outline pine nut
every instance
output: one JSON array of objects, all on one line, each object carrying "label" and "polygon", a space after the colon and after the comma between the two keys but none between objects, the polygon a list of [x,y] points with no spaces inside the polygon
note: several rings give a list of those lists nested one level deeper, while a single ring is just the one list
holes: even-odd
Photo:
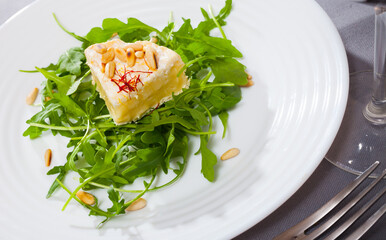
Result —
[{"label": "pine nut", "polygon": [[106,52],[103,55],[102,53],[101,62],[103,63],[107,63],[113,60],[115,56],[114,49],[115,48],[110,48],[112,47],[108,48]]},{"label": "pine nut", "polygon": [[221,156],[221,160],[227,160],[231,158],[236,157],[240,152],[241,151],[237,148],[232,148],[227,151]]},{"label": "pine nut", "polygon": [[52,156],[52,152],[51,149],[47,149],[45,152],[44,157],[45,162],[45,166],[49,167],[51,163]]},{"label": "pine nut", "polygon": [[94,45],[94,49],[97,53],[102,54],[106,53],[107,50],[105,46],[101,44],[96,44],[98,45]]},{"label": "pine nut", "polygon": [[112,62],[108,62],[106,65],[105,70],[105,75],[107,78],[111,78],[113,77],[115,73],[115,69],[116,67],[115,62],[111,61]]},{"label": "pine nut", "polygon": [[134,211],[139,210],[143,208],[147,205],[147,201],[145,200],[146,199],[140,198],[136,200],[132,203],[126,208],[126,211]]},{"label": "pine nut", "polygon": [[247,74],[247,80],[252,80],[252,76],[249,74]]},{"label": "pine nut", "polygon": [[92,194],[82,191],[78,191],[76,194],[77,197],[84,203],[88,205],[94,205],[95,203],[95,198]]},{"label": "pine nut", "polygon": [[115,49],[115,57],[119,59],[120,61],[125,62],[126,62],[127,59],[126,54],[124,49],[118,47],[116,48]]},{"label": "pine nut", "polygon": [[141,43],[137,42],[133,43],[130,43],[124,47],[126,51],[128,48],[131,48],[135,50],[136,51],[141,51],[143,49],[143,45]]},{"label": "pine nut", "polygon": [[39,90],[38,88],[34,88],[27,96],[26,98],[26,102],[28,105],[32,105],[35,101],[37,97]]},{"label": "pine nut", "polygon": [[135,50],[132,48],[128,48],[127,51],[127,55],[126,53],[127,58],[127,62],[129,68],[130,67],[134,66],[136,61]]},{"label": "pine nut", "polygon": [[144,57],[146,65],[150,68],[149,69],[153,70],[157,70],[157,66],[155,54],[154,50],[152,48],[148,48],[145,53],[145,55]]},{"label": "pine nut", "polygon": [[135,54],[136,57],[139,58],[143,58],[144,56],[144,52],[142,51],[136,51]]}]

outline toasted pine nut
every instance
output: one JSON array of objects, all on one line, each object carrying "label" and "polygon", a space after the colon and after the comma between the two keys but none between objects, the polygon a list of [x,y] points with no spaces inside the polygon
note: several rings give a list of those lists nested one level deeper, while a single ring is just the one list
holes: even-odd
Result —
[{"label": "toasted pine nut", "polygon": [[135,65],[136,59],[135,52],[133,48],[128,48],[127,51],[127,55],[126,53],[127,59],[127,63],[129,67],[131,67]]},{"label": "toasted pine nut", "polygon": [[129,205],[126,209],[126,211],[135,211],[143,208],[147,205],[147,201],[145,199],[141,198],[138,199]]},{"label": "toasted pine nut", "polygon": [[144,56],[144,52],[142,51],[136,51],[135,54],[136,57],[139,58],[143,58]]},{"label": "toasted pine nut", "polygon": [[39,90],[38,88],[34,88],[27,96],[26,98],[26,102],[28,105],[32,105],[35,101],[37,97]]},{"label": "toasted pine nut", "polygon": [[221,160],[227,160],[231,158],[236,157],[240,152],[241,151],[237,148],[232,148],[227,151],[221,156]]},{"label": "toasted pine nut", "polygon": [[144,57],[146,65],[150,68],[149,69],[153,70],[157,70],[157,66],[155,53],[153,49],[152,48],[148,48],[145,53],[145,55]]},{"label": "toasted pine nut", "polygon": [[82,202],[88,205],[94,205],[95,203],[95,197],[91,194],[80,190],[80,191],[77,192],[76,195]]},{"label": "toasted pine nut", "polygon": [[113,60],[115,56],[114,49],[115,48],[110,48],[112,47],[108,48],[106,52],[103,55],[102,53],[101,62],[103,63],[107,63]]},{"label": "toasted pine nut", "polygon": [[114,76],[115,72],[115,70],[116,66],[114,61],[110,61],[112,62],[108,62],[106,65],[105,70],[105,76],[109,78],[112,78]]},{"label": "toasted pine nut", "polygon": [[158,39],[154,37],[153,36],[150,40],[151,43],[157,43],[158,41]]},{"label": "toasted pine nut", "polygon": [[107,50],[105,46],[101,44],[96,44],[98,45],[94,45],[93,49],[98,53],[100,54],[104,54]]},{"label": "toasted pine nut", "polygon": [[137,42],[133,43],[130,43],[123,48],[126,50],[129,48],[131,48],[135,50],[135,51],[139,51],[143,49],[143,45],[141,43]]},{"label": "toasted pine nut", "polygon": [[251,75],[247,73],[247,80],[252,80],[252,76]]},{"label": "toasted pine nut", "polygon": [[48,96],[44,98],[46,99],[45,100],[46,102],[52,99],[52,98]]},{"label": "toasted pine nut", "polygon": [[127,58],[126,55],[125,50],[119,47],[118,47],[116,48],[115,49],[115,57],[119,59],[120,61],[125,62],[126,62]]},{"label": "toasted pine nut", "polygon": [[47,149],[45,152],[44,158],[45,162],[45,166],[48,166],[46,167],[50,166],[52,157],[52,153],[51,149]]}]

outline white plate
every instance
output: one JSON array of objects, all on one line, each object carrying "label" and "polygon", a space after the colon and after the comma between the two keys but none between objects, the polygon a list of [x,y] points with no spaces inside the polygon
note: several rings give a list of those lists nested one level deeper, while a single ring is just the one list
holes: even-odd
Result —
[{"label": "white plate", "polygon": [[[156,0],[134,1],[115,1],[74,0],[58,1],[40,0],[19,13],[0,28],[1,77],[0,86],[0,213],[1,239],[117,239],[226,239],[236,236],[260,221],[283,203],[299,188],[315,169],[330,146],[340,124],[346,103],[348,88],[348,73],[346,57],[339,35],[328,17],[315,2],[306,0],[256,1],[251,0],[235,1],[233,10],[227,21],[226,34],[245,55],[243,60],[255,83],[254,87],[243,89],[244,99],[230,114],[229,133],[225,140],[221,140],[219,134],[212,141],[214,151],[219,155],[231,147],[241,148],[241,153],[237,158],[218,163],[216,183],[209,183],[200,175],[200,160],[191,154],[187,171],[179,182],[167,189],[146,195],[148,206],[143,210],[112,221],[101,230],[94,229],[99,220],[88,216],[83,208],[73,203],[64,213],[60,210],[66,197],[65,191],[59,191],[52,199],[46,200],[45,194],[54,177],[45,175],[47,169],[42,161],[45,148],[53,148],[53,165],[63,163],[66,155],[66,140],[46,134],[42,138],[32,141],[21,136],[27,126],[24,122],[40,108],[25,105],[25,96],[44,79],[40,75],[19,73],[17,69],[31,69],[35,66],[44,66],[56,61],[61,53],[68,48],[79,44],[57,26],[51,14],[55,12],[63,25],[73,32],[83,35],[92,27],[100,25],[103,18],[116,17],[123,20],[128,17],[136,17],[148,24],[162,28],[167,22],[171,10],[180,25],[182,17],[191,18],[195,25],[201,19],[199,6],[206,8],[209,1],[218,12],[224,1],[207,0],[193,1]],[[194,142],[192,152],[198,147]],[[222,131],[221,127],[217,123],[217,130]]]}]

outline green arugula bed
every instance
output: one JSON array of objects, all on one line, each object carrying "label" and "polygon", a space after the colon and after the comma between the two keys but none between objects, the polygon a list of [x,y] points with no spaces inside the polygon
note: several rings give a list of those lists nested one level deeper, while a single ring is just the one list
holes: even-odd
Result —
[{"label": "green arugula bed", "polygon": [[[47,174],[57,176],[47,194],[47,199],[61,186],[70,196],[64,206],[63,211],[73,198],[90,211],[90,215],[105,216],[103,223],[115,216],[125,213],[125,209],[133,202],[143,196],[146,192],[156,190],[169,185],[179,179],[183,174],[188,158],[188,146],[189,136],[199,136],[200,146],[196,153],[201,155],[203,176],[209,181],[214,181],[215,177],[214,167],[217,162],[217,156],[207,147],[210,136],[215,133],[212,129],[212,118],[217,115],[224,126],[223,137],[226,133],[228,110],[235,106],[241,99],[240,86],[248,83],[245,68],[238,60],[242,55],[225,36],[222,27],[226,24],[225,19],[232,9],[232,1],[228,0],[218,15],[214,16],[210,7],[208,12],[201,8],[204,19],[196,28],[192,27],[190,19],[183,19],[183,23],[177,30],[175,23],[170,21],[164,29],[158,30],[134,18],[128,18],[126,23],[114,18],[105,19],[100,27],[92,28],[86,36],[79,36],[65,29],[54,16],[60,27],[69,34],[81,42],[81,46],[72,48],[63,53],[56,64],[51,64],[47,67],[25,72],[39,72],[46,78],[42,86],[42,109],[26,122],[30,125],[23,135],[33,139],[41,136],[43,131],[50,130],[53,135],[59,134],[69,139],[67,147],[71,149],[64,165],[53,167]],[[139,40],[149,40],[151,36],[156,36],[159,45],[165,46],[177,52],[185,63],[184,69],[191,82],[190,87],[147,115],[137,122],[118,126],[114,124],[104,103],[91,81],[89,68],[85,62],[84,50],[92,44],[108,41],[115,32],[124,42],[133,42]],[[75,194],[81,189],[88,191],[97,188],[106,189],[112,204],[110,208],[104,210],[100,208],[97,199],[94,205],[84,204]],[[79,186],[71,190],[63,184],[63,180],[70,171],[79,173]],[[172,180],[160,186],[154,186],[154,180],[161,174],[167,174],[172,171],[176,175]],[[124,187],[142,176],[146,180],[142,190],[128,190]],[[220,30],[222,37],[214,37],[209,34],[216,28]],[[125,192],[136,193],[135,198],[125,199]]]}]

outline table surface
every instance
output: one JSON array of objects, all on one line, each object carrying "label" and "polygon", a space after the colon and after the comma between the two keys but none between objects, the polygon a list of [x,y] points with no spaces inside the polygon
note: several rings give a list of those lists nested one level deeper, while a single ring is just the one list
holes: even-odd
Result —
[{"label": "table surface", "polygon": [[[234,239],[238,240],[263,239],[271,239],[278,234],[292,226],[314,212],[343,188],[347,184],[357,177],[336,167],[325,159],[323,159],[315,171],[299,190],[279,208],[262,221]],[[373,9],[375,4],[371,1],[357,0],[316,0],[331,18],[338,30],[345,46],[349,63],[350,72],[372,69],[373,59],[373,28],[374,24]],[[2,24],[15,13],[35,0],[0,0],[0,25]],[[377,240],[386,239],[386,214],[361,238],[364,239],[372,239]],[[370,212],[366,214],[355,223],[353,227],[358,226],[363,222],[385,202],[385,197],[383,197],[372,207]],[[350,228],[342,237],[346,236],[354,230]]]}]

